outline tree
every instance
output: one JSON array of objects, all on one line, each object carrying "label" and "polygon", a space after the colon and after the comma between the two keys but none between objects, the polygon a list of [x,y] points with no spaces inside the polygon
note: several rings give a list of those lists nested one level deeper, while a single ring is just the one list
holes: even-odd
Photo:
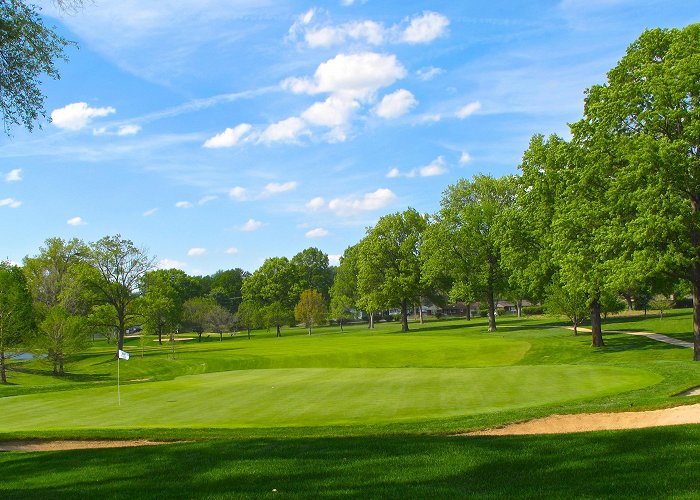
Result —
[{"label": "tree", "polygon": [[70,356],[85,349],[89,338],[89,324],[86,317],[89,311],[89,305],[86,299],[78,270],[86,247],[80,240],[74,239],[67,242],[59,238],[46,239],[45,245],[35,257],[24,258],[24,270],[34,303],[34,308],[38,327],[32,340],[33,348],[47,355],[48,361],[52,363],[54,376],[65,374],[64,366]]},{"label": "tree", "polygon": [[211,331],[219,334],[221,342],[223,339],[223,333],[230,331],[234,324],[234,318],[230,311],[218,304],[216,304],[207,312],[206,319],[206,324]]},{"label": "tree", "polygon": [[32,298],[26,283],[26,279],[21,269],[6,262],[0,262],[0,383],[7,384],[6,369],[6,361],[8,353],[26,340],[33,330],[34,326],[34,320],[32,312]]},{"label": "tree", "polygon": [[198,341],[201,342],[202,335],[209,325],[210,316],[212,311],[218,305],[211,297],[195,297],[186,301],[183,306],[183,318],[185,325],[198,335]]},{"label": "tree", "polygon": [[120,235],[107,236],[88,246],[85,259],[89,267],[85,269],[83,278],[95,295],[99,304],[109,305],[117,332],[117,350],[123,350],[125,332],[127,327],[136,316],[138,312],[135,307],[140,285],[145,274],[154,267],[154,261],[144,249],[137,248],[130,240],[122,239]]},{"label": "tree", "polygon": [[645,31],[627,50],[626,54],[607,76],[607,83],[590,88],[584,105],[584,117],[576,133],[589,143],[613,145],[614,157],[610,163],[614,168],[613,182],[609,188],[615,237],[610,243],[623,247],[615,266],[639,277],[682,278],[691,283],[693,290],[694,360],[700,361],[700,134],[697,127],[700,122],[700,57],[700,24],[692,24],[681,30],[654,29]]},{"label": "tree", "polygon": [[421,287],[420,280],[420,264],[419,251],[422,235],[427,225],[426,218],[410,207],[404,212],[387,215],[380,218],[376,225],[368,230],[366,235],[360,243],[358,258],[358,288],[364,304],[368,311],[379,308],[400,307],[402,328],[403,333],[409,331],[408,322],[408,307],[419,299]]},{"label": "tree", "polygon": [[347,248],[340,260],[340,264],[334,278],[333,284],[330,290],[330,302],[331,316],[338,321],[343,332],[343,320],[353,318],[353,313],[358,307],[358,301],[359,297],[357,285],[358,265],[358,244]]},{"label": "tree", "polygon": [[64,366],[69,357],[83,351],[89,346],[90,336],[90,326],[88,320],[85,316],[71,314],[63,305],[56,305],[50,309],[38,326],[39,338],[37,343],[43,351],[48,353],[47,358],[53,366],[53,374],[61,376],[65,373]]},{"label": "tree", "polygon": [[261,315],[262,306],[251,301],[247,300],[242,302],[239,306],[236,315],[236,322],[246,328],[248,336],[249,340],[251,329],[263,326],[263,319]]},{"label": "tree", "polygon": [[565,316],[571,321],[573,328],[574,336],[578,335],[578,326],[586,319],[588,311],[587,302],[587,297],[578,289],[572,290],[556,282],[548,286],[546,292],[546,298],[544,303],[546,314],[555,315],[561,315]]},{"label": "tree", "polygon": [[182,291],[178,290],[178,286],[182,281],[184,272],[174,269],[149,271],[144,275],[141,286],[141,297],[138,304],[139,314],[141,318],[145,332],[157,335],[159,344],[162,345],[162,336],[177,327],[181,320],[183,308]]},{"label": "tree", "polygon": [[211,289],[208,295],[215,299],[217,303],[234,314],[242,300],[242,287],[244,280],[250,277],[250,273],[238,268],[224,271],[220,270],[211,276]]},{"label": "tree", "polygon": [[277,337],[282,337],[281,328],[283,325],[291,323],[294,319],[292,310],[286,305],[277,301],[264,306],[261,311],[261,315],[264,325],[270,327],[275,327]]},{"label": "tree", "polygon": [[427,231],[422,251],[424,255],[423,271],[431,276],[449,275],[457,290],[468,296],[462,297],[468,301],[473,297],[479,297],[486,300],[490,331],[496,331],[495,306],[496,296],[504,293],[508,286],[507,276],[501,266],[498,239],[497,220],[500,214],[515,204],[515,183],[512,177],[495,178],[477,174],[472,181],[462,179],[456,184],[448,187],[443,196],[440,212],[434,216],[435,221]]},{"label": "tree", "polygon": [[332,269],[329,265],[329,260],[327,255],[317,248],[311,247],[300,252],[293,257],[290,262],[294,276],[294,300],[295,302],[304,290],[312,289],[319,291],[327,301],[329,297],[329,291],[333,281],[333,273]]},{"label": "tree", "polygon": [[309,289],[302,292],[299,301],[296,305],[294,311],[295,319],[299,322],[304,323],[310,335],[312,331],[312,326],[319,325],[325,323],[328,313],[324,297],[316,290]]},{"label": "tree", "polygon": [[295,290],[295,276],[294,269],[286,257],[274,257],[266,259],[262,266],[244,281],[242,288],[243,301],[248,301],[258,305],[263,308],[261,315],[266,325],[277,327],[277,336],[281,336],[281,326],[293,320],[293,308],[298,296]]},{"label": "tree", "polygon": [[0,4],[0,111],[2,115],[5,133],[9,134],[10,128],[15,125],[23,126],[31,131],[38,120],[45,115],[44,105],[45,99],[40,89],[43,76],[53,79],[61,78],[55,62],[68,60],[64,49],[75,44],[58,35],[54,29],[45,26],[35,6],[21,0],[2,0]]}]

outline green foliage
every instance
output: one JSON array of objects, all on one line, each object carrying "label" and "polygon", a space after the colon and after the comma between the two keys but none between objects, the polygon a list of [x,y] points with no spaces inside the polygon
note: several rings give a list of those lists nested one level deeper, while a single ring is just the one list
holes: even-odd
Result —
[{"label": "green foliage", "polygon": [[544,308],[544,306],[538,305],[534,305],[530,306],[523,306],[522,311],[523,314],[527,316],[541,315],[545,313]]},{"label": "green foliage", "polygon": [[83,352],[90,345],[90,324],[86,316],[72,314],[60,304],[51,308],[39,324],[36,336],[32,343],[34,348],[47,355],[47,361],[53,365],[53,375],[65,375],[65,365],[71,357]]},{"label": "green foliage", "polygon": [[360,243],[358,251],[358,288],[360,296],[359,304],[364,310],[373,311],[395,307],[401,307],[402,331],[408,331],[407,313],[409,305],[419,300],[421,288],[420,260],[419,251],[422,235],[427,226],[426,218],[410,208],[403,212],[387,215],[380,218],[376,225],[368,230],[366,235]]},{"label": "green foliage", "polygon": [[358,245],[354,245],[347,248],[340,260],[340,264],[334,278],[333,284],[330,290],[330,316],[338,321],[342,329],[343,321],[354,317],[353,312],[359,308],[358,274],[359,270],[358,265]]},{"label": "green foliage", "polygon": [[22,0],[5,0],[0,3],[0,90],[0,108],[5,132],[9,134],[10,128],[15,125],[23,126],[31,131],[39,119],[45,116],[44,104],[45,99],[41,91],[42,76],[57,80],[60,76],[55,62],[68,60],[64,49],[74,44],[57,34],[54,29],[46,27],[38,11],[36,6]]},{"label": "green foliage", "polygon": [[293,274],[293,301],[298,300],[304,290],[312,289],[320,292],[324,299],[328,301],[330,291],[333,281],[333,272],[329,264],[328,256],[317,248],[311,247],[300,252],[291,259],[290,264]]},{"label": "green foliage", "polygon": [[550,315],[561,315],[565,316],[571,321],[574,331],[575,336],[578,332],[577,328],[585,319],[588,313],[587,296],[579,287],[569,287],[556,282],[547,287],[544,308],[545,312]]},{"label": "green foliage", "polygon": [[82,270],[81,278],[88,289],[92,291],[96,299],[96,305],[109,307],[101,309],[100,314],[103,318],[106,310],[111,310],[112,323],[117,333],[117,350],[123,349],[126,327],[131,324],[138,315],[137,302],[139,288],[146,273],[154,267],[154,262],[144,249],[138,248],[130,240],[122,239],[120,235],[107,236],[88,246],[85,250],[85,260],[87,264]]},{"label": "green foliage", "polygon": [[311,336],[312,326],[321,325],[326,322],[328,314],[327,307],[323,296],[318,291],[309,289],[302,292],[299,300],[294,309],[294,315],[296,320],[304,324],[308,330]]},{"label": "green foliage", "polygon": [[34,318],[32,308],[32,298],[28,288],[25,276],[20,268],[5,262],[0,262],[0,383],[7,384],[6,369],[6,358],[9,352],[28,340],[28,336],[34,331]]},{"label": "green foliage", "polygon": [[235,313],[239,305],[242,301],[242,287],[244,280],[251,276],[249,273],[239,268],[224,271],[220,270],[211,276],[211,288],[208,294],[221,306],[225,308],[231,313]]},{"label": "green foliage", "polygon": [[427,280],[433,283],[448,280],[452,289],[450,295],[453,300],[461,298],[466,304],[479,298],[487,301],[490,320],[489,330],[495,330],[495,296],[504,294],[508,287],[507,276],[500,263],[498,217],[515,204],[515,186],[513,177],[496,178],[477,174],[472,181],[462,179],[456,184],[448,187],[443,196],[439,213],[435,215],[434,221],[426,231],[421,249],[423,274]]},{"label": "green foliage", "polygon": [[219,305],[210,297],[197,297],[186,300],[183,306],[183,318],[184,326],[197,334],[200,342],[202,335],[209,325],[209,320],[211,312]]},{"label": "green foliage", "polygon": [[185,291],[183,287],[187,277],[184,272],[176,269],[151,270],[145,273],[140,287],[141,297],[138,302],[138,308],[139,314],[145,334],[157,335],[159,344],[162,344],[163,335],[175,330],[182,320]]}]

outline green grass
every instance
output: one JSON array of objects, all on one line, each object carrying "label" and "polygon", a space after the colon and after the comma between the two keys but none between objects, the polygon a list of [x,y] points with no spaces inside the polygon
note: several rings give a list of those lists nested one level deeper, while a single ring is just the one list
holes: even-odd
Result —
[{"label": "green grass", "polygon": [[669,428],[547,436],[513,437],[393,437],[389,436],[317,438],[275,438],[187,443],[136,449],[86,450],[43,453],[0,453],[0,468],[3,472],[0,495],[4,499],[50,498],[54,499],[97,498],[330,498],[344,497],[373,498],[463,498],[469,496],[499,498],[697,498],[700,475],[696,461],[700,439],[700,426],[681,426]]},{"label": "green grass", "polygon": [[[59,378],[47,375],[49,367],[40,361],[14,362],[9,386],[0,387],[3,420],[0,438],[146,438],[195,441],[152,448],[0,454],[0,498],[153,497],[273,497],[272,489],[291,497],[358,496],[374,498],[462,497],[470,494],[489,497],[607,497],[611,496],[696,497],[699,471],[691,464],[700,451],[700,426],[552,436],[509,437],[448,437],[454,433],[552,414],[658,408],[700,402],[700,397],[680,398],[674,395],[700,384],[700,363],[692,363],[692,351],[625,334],[607,334],[605,349],[591,348],[589,335],[573,336],[558,319],[501,317],[498,332],[488,334],[484,320],[456,320],[411,324],[412,332],[402,335],[396,323],[382,324],[373,332],[363,327],[316,329],[310,338],[303,329],[284,329],[282,339],[260,330],[250,340],[244,335],[178,343],[174,360],[168,347],[148,341],[142,358],[138,339],[126,343],[133,359],[120,363],[122,406],[117,406],[115,347],[101,340],[67,366],[70,376]],[[603,328],[654,331],[680,337],[692,327],[690,311],[674,311],[663,319],[621,317],[608,319]]]}]

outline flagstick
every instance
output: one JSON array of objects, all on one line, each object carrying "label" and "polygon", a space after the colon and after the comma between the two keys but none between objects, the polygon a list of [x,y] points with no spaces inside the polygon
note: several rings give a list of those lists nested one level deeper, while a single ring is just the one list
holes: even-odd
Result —
[{"label": "flagstick", "polygon": [[118,405],[120,406],[120,365],[120,357],[118,354]]}]

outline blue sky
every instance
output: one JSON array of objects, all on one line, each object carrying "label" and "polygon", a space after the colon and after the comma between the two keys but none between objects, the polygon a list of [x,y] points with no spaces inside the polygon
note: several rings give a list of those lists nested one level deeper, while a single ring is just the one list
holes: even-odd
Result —
[{"label": "blue sky", "polygon": [[54,120],[32,133],[14,128],[12,137],[0,137],[0,256],[19,263],[25,255],[34,255],[47,237],[80,238],[88,242],[116,232],[149,250],[163,267],[178,267],[193,275],[240,267],[253,272],[268,256],[292,256],[312,245],[330,254],[332,263],[382,215],[413,207],[422,212],[435,212],[444,189],[461,178],[484,172],[496,176],[514,173],[533,133],[567,135],[567,124],[580,118],[585,88],[601,82],[645,27],[681,27],[700,20],[700,14],[683,1],[623,0],[492,1],[488,2],[343,0],[314,2],[283,0],[125,0],[118,2],[97,0],[75,14],[57,13],[51,1],[40,2],[49,23],[81,47],[69,50],[70,62],[61,65],[62,79],[45,83],[46,109]]}]

